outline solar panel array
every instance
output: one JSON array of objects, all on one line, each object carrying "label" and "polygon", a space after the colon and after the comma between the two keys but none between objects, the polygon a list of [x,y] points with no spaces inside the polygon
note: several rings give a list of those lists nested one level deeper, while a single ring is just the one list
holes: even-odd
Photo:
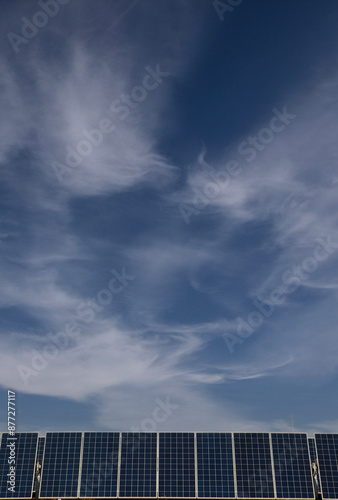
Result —
[{"label": "solar panel array", "polygon": [[[41,487],[39,497],[43,499],[100,498],[176,498],[271,499],[315,499],[312,476],[311,463],[317,461],[322,487],[322,500],[338,500],[338,434],[316,434],[315,439],[309,438],[303,433],[221,433],[165,432],[161,433],[115,432],[75,432],[53,433],[48,432],[45,438],[39,438],[37,433],[18,433],[13,437],[2,433],[0,451],[0,498],[31,499],[35,487],[35,466],[37,462],[42,463]],[[9,491],[10,472],[8,460],[15,443],[15,491]]]},{"label": "solar panel array", "polygon": [[[0,498],[31,498],[35,479],[35,463],[38,439],[38,433],[18,433],[11,437],[8,433],[2,433],[0,452]],[[12,478],[14,486],[10,483]],[[13,469],[10,467],[15,467],[13,476]]]},{"label": "solar panel array", "polygon": [[318,459],[322,496],[323,499],[338,499],[338,434],[315,434],[315,440]]}]

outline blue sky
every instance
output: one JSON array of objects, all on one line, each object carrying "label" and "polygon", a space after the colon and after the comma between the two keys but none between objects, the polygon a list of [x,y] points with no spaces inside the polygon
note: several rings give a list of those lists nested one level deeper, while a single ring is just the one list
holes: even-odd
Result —
[{"label": "blue sky", "polygon": [[337,169],[338,145],[337,2],[251,0],[215,2],[207,0],[68,0],[1,1],[1,175],[0,222],[1,280],[0,429],[7,430],[7,389],[17,391],[17,430],[192,430],[338,432],[337,403],[338,174]]}]

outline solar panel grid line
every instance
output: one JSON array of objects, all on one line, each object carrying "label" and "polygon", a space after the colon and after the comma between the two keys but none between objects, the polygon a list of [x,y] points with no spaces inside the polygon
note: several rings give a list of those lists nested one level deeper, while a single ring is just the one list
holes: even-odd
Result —
[{"label": "solar panel grid line", "polygon": [[156,498],[159,498],[159,433],[157,433],[157,437],[156,454]]},{"label": "solar panel grid line", "polygon": [[195,496],[198,497],[198,472],[197,453],[197,434],[195,431],[194,436],[194,452],[195,470]]},{"label": "solar panel grid line", "polygon": [[78,481],[77,492],[77,496],[79,499],[80,493],[81,483],[82,471],[83,453],[84,437],[84,433],[81,433],[81,444],[80,453],[79,472]]},{"label": "solar panel grid line", "polygon": [[235,498],[238,498],[237,478],[236,466],[235,447],[234,437],[234,433],[231,433],[232,449],[233,470],[234,472],[234,488]]},{"label": "solar panel grid line", "polygon": [[117,480],[117,489],[116,494],[118,498],[120,495],[120,484],[121,466],[121,461],[122,443],[122,432],[120,432],[119,434],[119,438],[118,457],[118,461]]},{"label": "solar panel grid line", "polygon": [[276,480],[275,473],[274,459],[272,443],[272,438],[271,433],[269,434],[270,450],[271,457],[272,469],[273,486],[274,490],[274,497],[277,498]]},{"label": "solar panel grid line", "polygon": [[[25,433],[15,433],[13,437],[8,433],[1,433],[0,461],[0,498],[31,498],[34,490],[35,482],[35,467],[37,452],[38,436],[38,432],[29,432]],[[13,458],[15,461],[15,492],[8,490],[8,481],[10,470],[10,465],[8,462],[10,452],[10,448],[7,443],[13,443],[12,448],[14,452]]]}]

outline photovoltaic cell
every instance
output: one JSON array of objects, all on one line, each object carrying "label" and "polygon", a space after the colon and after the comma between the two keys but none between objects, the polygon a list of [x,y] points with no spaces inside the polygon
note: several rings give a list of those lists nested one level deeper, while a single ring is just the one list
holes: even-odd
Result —
[{"label": "photovoltaic cell", "polygon": [[[12,437],[7,433],[2,434],[0,453],[0,498],[31,498],[34,486],[35,472],[35,465],[38,437],[38,433],[17,433]],[[14,492],[7,490],[11,485],[7,482],[11,477],[7,475],[11,472],[10,466],[15,466],[15,483]],[[15,463],[9,464],[7,460],[15,460]],[[13,450],[10,458],[11,449]]]},{"label": "photovoltaic cell", "polygon": [[80,497],[102,498],[107,497],[117,497],[117,491],[118,462],[119,444],[119,432],[84,432],[83,452],[80,488]]},{"label": "photovoltaic cell", "polygon": [[322,496],[323,499],[338,499],[338,434],[315,434],[316,447],[317,451],[320,478],[321,482]]},{"label": "photovoltaic cell", "polygon": [[194,433],[176,433],[159,433],[159,497],[195,497],[195,473],[194,450]]},{"label": "photovoltaic cell", "polygon": [[236,466],[237,492],[238,498],[274,498],[274,492],[272,468],[269,435],[268,433],[234,433],[235,459]]},{"label": "photovoltaic cell", "polygon": [[45,442],[45,438],[43,437],[39,437],[38,442],[37,452],[37,456],[36,460],[38,464],[39,462],[41,466],[42,463],[44,450]]},{"label": "photovoltaic cell", "polygon": [[122,433],[121,453],[120,474],[120,486],[119,497],[156,497],[156,475],[157,443],[157,433]]},{"label": "photovoltaic cell", "polygon": [[300,499],[311,499],[315,497],[312,476],[309,451],[308,446],[307,435],[303,433],[272,433],[271,435],[273,454],[276,486],[277,498]]},{"label": "photovoltaic cell", "polygon": [[196,437],[197,453],[198,496],[206,498],[235,498],[233,463],[232,438],[231,433],[197,433]]},{"label": "photovoltaic cell", "polygon": [[49,433],[46,434],[44,459],[43,463],[41,481],[40,494],[40,498],[76,498],[78,488],[80,457],[82,436],[82,432]]}]

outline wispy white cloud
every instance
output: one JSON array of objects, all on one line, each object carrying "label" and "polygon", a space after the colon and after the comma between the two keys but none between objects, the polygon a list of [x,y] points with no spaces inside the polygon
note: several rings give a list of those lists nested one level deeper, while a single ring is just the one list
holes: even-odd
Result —
[{"label": "wispy white cloud", "polygon": [[[311,255],[318,239],[331,233],[334,240],[337,225],[336,142],[338,123],[333,108],[336,103],[336,77],[315,83],[311,92],[303,97],[288,95],[288,105],[297,118],[249,163],[236,147],[251,133],[255,135],[266,124],[257,122],[257,131],[247,132],[213,162],[210,151],[200,153],[197,163],[209,162],[217,172],[235,158],[242,168],[218,194],[195,208],[202,213],[192,216],[190,227],[183,223],[177,204],[191,204],[196,190],[202,192],[212,179],[193,165],[184,187],[174,192],[174,182],[178,180],[180,169],[161,153],[157,142],[173,118],[172,101],[173,83],[187,74],[203,40],[197,33],[203,22],[203,6],[194,11],[194,27],[191,22],[192,4],[174,3],[180,9],[169,11],[171,23],[164,34],[159,26],[149,44],[127,44],[121,16],[116,18],[116,46],[112,52],[97,59],[98,47],[92,47],[75,33],[60,49],[61,58],[45,57],[41,40],[31,44],[19,70],[8,59],[0,59],[3,111],[0,121],[3,131],[0,153],[4,181],[8,190],[4,203],[8,210],[0,244],[6,258],[0,265],[2,277],[1,307],[9,316],[15,311],[28,316],[32,326],[10,322],[1,330],[2,347],[0,369],[1,384],[25,393],[94,403],[98,424],[111,429],[113,413],[116,429],[126,429],[151,416],[157,399],[169,397],[178,408],[155,430],[288,430],[288,421],[251,418],[251,405],[237,402],[226,390],[232,384],[282,379],[293,381],[303,377],[322,380],[336,375],[336,284],[334,272],[338,256],[335,251],[279,308],[232,354],[227,351],[222,334],[237,332],[236,317],[248,318],[255,296],[265,297],[281,283],[282,274]],[[131,297],[126,295],[127,312],[107,308],[89,325],[81,324],[81,334],[55,350],[54,359],[44,356],[51,344],[50,337],[76,318],[77,305],[97,292],[95,273],[107,274],[103,237],[81,228],[89,212],[83,211],[81,225],[79,203],[101,201],[145,188],[156,192],[163,214],[155,213],[151,237],[147,231],[132,241],[108,239],[112,257],[108,265],[114,267],[121,256],[138,271]],[[76,151],[88,130],[97,129],[102,118],[110,118],[115,127],[60,183],[51,163],[66,163],[67,147]],[[169,75],[122,119],[111,111],[112,103],[142,84],[148,68],[158,66]],[[175,311],[184,286],[189,293],[192,320],[175,320]],[[144,26],[156,25],[156,15],[136,26],[135,41],[146,31]],[[160,59],[160,49],[154,49],[156,37],[166,41],[166,58]],[[255,231],[248,248],[238,243],[250,229]],[[33,370],[24,383],[17,365]],[[311,305],[304,309],[302,293],[313,293]],[[312,426],[335,429],[335,421]],[[211,396],[214,386],[224,397]],[[223,342],[224,353],[219,352],[217,342]],[[191,232],[191,226],[198,221],[198,229]],[[171,321],[162,320],[173,312]],[[55,35],[61,37],[56,24]]]},{"label": "wispy white cloud", "polygon": [[[336,116],[326,101],[336,102],[335,87],[335,77],[324,82],[314,82],[312,90],[297,101],[294,96],[290,96],[286,108],[296,116],[282,133],[276,133],[269,144],[260,144],[262,151],[256,151],[256,158],[249,162],[247,156],[241,155],[237,148],[243,138],[239,138],[233,146],[228,146],[225,155],[215,161],[210,161],[206,149],[199,154],[195,168],[191,169],[185,189],[176,194],[176,202],[184,202],[192,206],[194,190],[198,190],[207,201],[205,209],[201,200],[199,206],[193,205],[198,211],[211,210],[224,217],[227,226],[233,226],[251,221],[268,221],[273,224],[274,236],[277,244],[285,247],[295,242],[299,245],[308,245],[318,236],[335,228],[337,223],[336,211],[331,210],[336,203],[336,189],[334,185],[336,167],[334,161],[338,153],[335,138],[338,125]],[[238,161],[240,171],[227,182],[220,176],[218,185],[208,198],[208,183],[215,183],[215,177],[207,173],[208,163],[214,170],[214,174],[225,170],[230,161]],[[269,114],[265,123],[260,123],[247,135],[256,136],[269,121]],[[190,217],[192,222],[197,216]],[[203,173],[199,167],[203,167]]]}]

